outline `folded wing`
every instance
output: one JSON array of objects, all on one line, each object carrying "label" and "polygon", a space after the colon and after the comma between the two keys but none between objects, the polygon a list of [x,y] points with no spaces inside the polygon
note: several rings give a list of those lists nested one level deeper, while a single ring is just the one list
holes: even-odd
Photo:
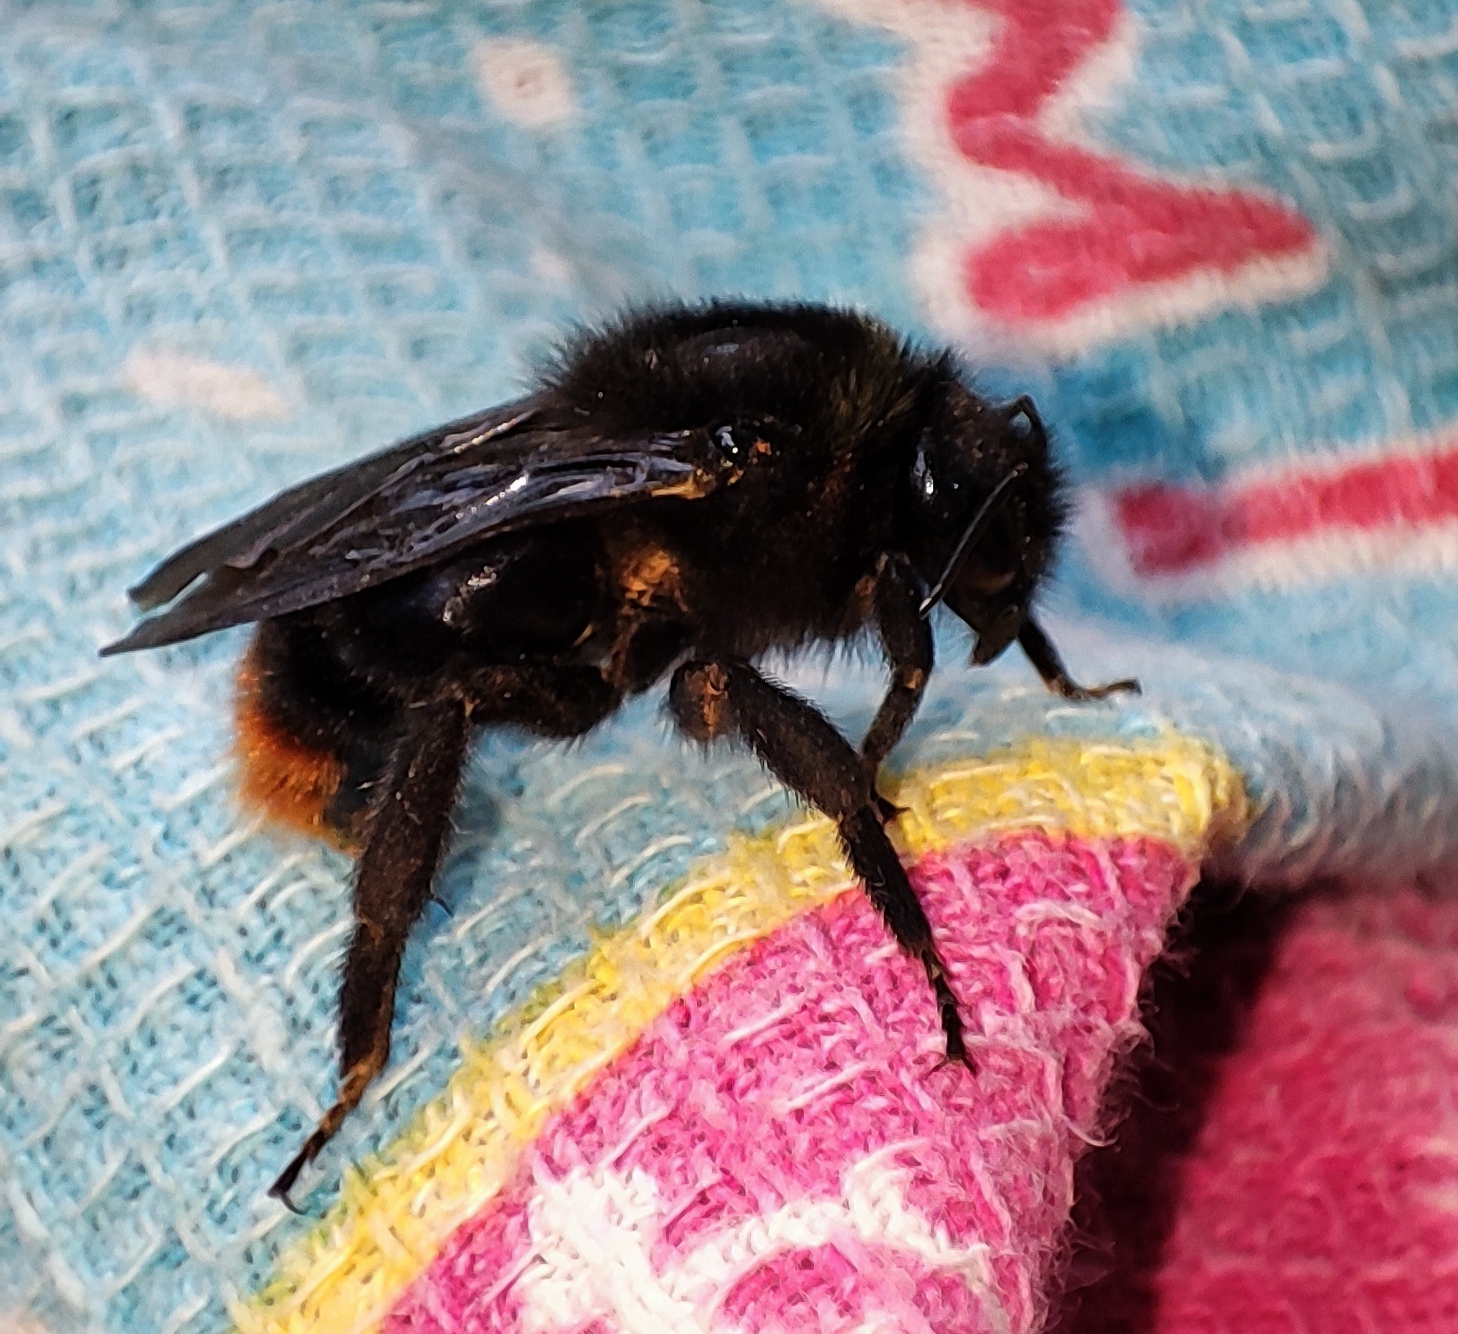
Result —
[{"label": "folded wing", "polygon": [[701,499],[737,475],[725,464],[706,429],[609,438],[590,425],[549,420],[540,398],[530,398],[447,424],[291,488],[237,520],[193,542],[164,561],[130,593],[144,611],[173,603],[102,652],[112,654],[179,642],[228,626],[276,617],[355,593],[415,570],[439,564],[486,537],[657,498]]}]

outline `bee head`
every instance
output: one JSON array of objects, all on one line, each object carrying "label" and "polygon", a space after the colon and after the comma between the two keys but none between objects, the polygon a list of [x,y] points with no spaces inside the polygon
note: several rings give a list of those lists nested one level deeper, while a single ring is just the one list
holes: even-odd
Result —
[{"label": "bee head", "polygon": [[1050,460],[1046,433],[1033,403],[1025,396],[1006,406],[989,405],[958,384],[947,386],[918,445],[902,500],[901,517],[906,549],[927,590],[922,615],[942,601],[973,630],[976,639],[971,661],[976,664],[990,663],[1019,635],[1038,584],[1048,566],[1063,515],[1057,471]]}]

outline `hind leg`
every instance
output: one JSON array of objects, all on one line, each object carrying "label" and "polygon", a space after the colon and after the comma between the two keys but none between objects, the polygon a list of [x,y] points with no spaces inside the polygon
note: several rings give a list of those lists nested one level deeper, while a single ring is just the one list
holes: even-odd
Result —
[{"label": "hind leg", "polygon": [[339,1012],[340,1082],[335,1101],[268,1193],[285,1201],[301,1171],[329,1141],[387,1063],[399,968],[409,932],[426,905],[445,844],[472,725],[515,723],[545,735],[574,736],[587,731],[610,712],[619,698],[595,668],[542,662],[482,668],[463,674],[436,698],[400,705],[388,760],[371,794],[355,873],[353,906],[356,925],[345,960]]},{"label": "hind leg", "polygon": [[285,1200],[298,1175],[332,1137],[386,1063],[399,965],[409,930],[427,902],[444,845],[468,738],[466,711],[461,699],[445,699],[409,711],[410,719],[394,749],[378,798],[369,815],[354,884],[355,928],[346,958],[340,1006],[341,1078],[336,1100],[268,1193]]}]

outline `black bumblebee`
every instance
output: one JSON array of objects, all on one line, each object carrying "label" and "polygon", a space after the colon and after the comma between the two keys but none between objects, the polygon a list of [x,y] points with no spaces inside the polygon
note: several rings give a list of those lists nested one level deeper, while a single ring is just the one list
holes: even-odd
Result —
[{"label": "black bumblebee", "polygon": [[[438,428],[298,486],[172,555],[130,594],[144,610],[171,604],[104,653],[167,645],[240,623],[258,623],[239,681],[238,726],[244,793],[275,817],[301,825],[357,851],[353,935],[345,962],[340,1010],[341,1082],[336,1101],[270,1191],[282,1198],[386,1064],[398,968],[408,931],[430,897],[472,730],[509,723],[548,737],[578,737],[671,672],[668,705],[681,730],[700,743],[727,735],[748,744],[776,777],[836,822],[850,862],[898,943],[921,962],[937,999],[948,1059],[966,1060],[960,1017],[926,919],[882,825],[895,811],[876,792],[876,772],[915,714],[934,661],[929,611],[943,601],[976,633],[973,663],[988,663],[1016,639],[1051,689],[1077,699],[1138,687],[1128,680],[1088,690],[1074,684],[1029,609],[1065,515],[1044,429],[1029,399],[993,406],[968,389],[951,354],[918,351],[869,318],[815,305],[713,304],[636,312],[571,342],[527,397]],[[857,750],[808,702],[768,679],[752,664],[765,651],[847,639],[873,629],[890,669],[890,688]]]}]

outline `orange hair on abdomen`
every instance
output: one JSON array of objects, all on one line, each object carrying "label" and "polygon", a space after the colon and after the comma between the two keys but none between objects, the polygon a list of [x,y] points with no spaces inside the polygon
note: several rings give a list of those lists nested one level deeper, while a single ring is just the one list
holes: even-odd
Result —
[{"label": "orange hair on abdomen", "polygon": [[342,846],[348,846],[348,837],[325,820],[325,811],[343,779],[344,765],[331,753],[310,747],[283,728],[267,707],[255,649],[250,648],[239,669],[235,707],[236,751],[240,766],[239,798],[246,806],[261,811],[267,818]]}]

